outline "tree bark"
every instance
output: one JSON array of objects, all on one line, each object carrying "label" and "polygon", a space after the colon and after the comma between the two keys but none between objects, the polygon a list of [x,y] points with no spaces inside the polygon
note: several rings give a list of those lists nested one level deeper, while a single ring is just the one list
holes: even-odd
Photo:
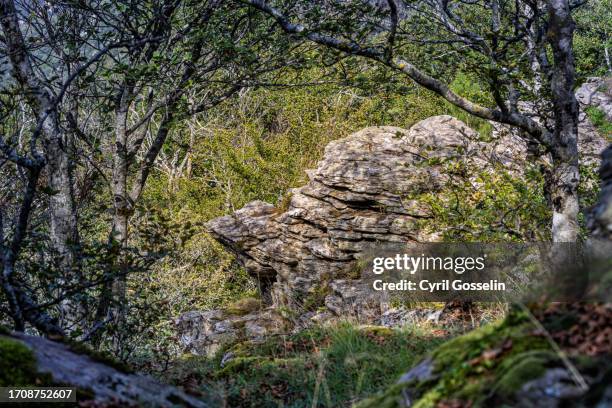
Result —
[{"label": "tree bark", "polygon": [[[94,325],[106,320],[113,320],[117,326],[122,323],[123,306],[125,302],[127,265],[124,257],[128,244],[128,232],[129,220],[134,211],[133,204],[128,193],[128,176],[132,158],[129,154],[128,147],[128,131],[127,124],[130,104],[133,96],[132,94],[133,84],[125,82],[118,93],[115,108],[115,131],[113,147],[111,153],[113,159],[111,181],[111,192],[113,196],[113,205],[114,211],[111,223],[111,228],[108,240],[109,249],[116,255],[113,259],[114,265],[111,272],[114,276],[109,276],[102,289],[95,317]],[[94,344],[101,340],[95,337]]]},{"label": "tree bark", "polygon": [[547,5],[549,18],[547,36],[553,52],[554,64],[550,86],[551,87],[554,122],[553,141],[551,151],[553,165],[550,189],[553,213],[552,234],[553,242],[575,242],[578,238],[579,232],[578,215],[579,211],[578,188],[580,177],[577,139],[578,135],[578,105],[574,94],[575,68],[572,42],[575,25],[571,14],[568,0],[549,0]]}]

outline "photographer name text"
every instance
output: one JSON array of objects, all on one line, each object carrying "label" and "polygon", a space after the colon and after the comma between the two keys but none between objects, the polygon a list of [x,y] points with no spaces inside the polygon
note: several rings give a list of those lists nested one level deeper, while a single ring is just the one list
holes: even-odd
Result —
[{"label": "photographer name text", "polygon": [[404,279],[396,282],[386,282],[380,279],[373,281],[372,285],[374,290],[379,291],[424,291],[432,293],[438,292],[451,291],[506,291],[506,284],[495,279],[485,282],[465,282],[461,280],[453,280],[447,279],[436,282],[432,282],[428,280],[413,281]]}]

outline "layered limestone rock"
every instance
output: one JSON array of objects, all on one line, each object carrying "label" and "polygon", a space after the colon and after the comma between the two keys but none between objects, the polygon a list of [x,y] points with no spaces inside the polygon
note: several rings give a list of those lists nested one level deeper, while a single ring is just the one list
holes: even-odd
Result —
[{"label": "layered limestone rock", "polygon": [[[351,281],[345,282],[359,267],[359,262],[373,245],[381,246],[386,243],[431,242],[439,240],[437,234],[423,232],[417,225],[419,219],[433,217],[418,199],[423,193],[439,192],[448,180],[444,165],[449,160],[467,162],[469,166],[485,170],[499,164],[518,175],[525,167],[529,152],[528,146],[513,133],[501,134],[494,142],[482,143],[475,132],[462,122],[450,116],[437,116],[421,121],[408,130],[392,127],[371,127],[329,144],[316,170],[308,171],[309,181],[306,185],[289,191],[286,208],[279,208],[261,201],[253,201],[233,214],[212,220],[207,224],[211,234],[233,252],[251,275],[270,285],[274,305],[293,307],[311,303],[312,297],[328,295],[323,304],[338,314],[342,309],[343,299],[337,299],[342,293],[351,304],[368,302],[367,296]],[[581,155],[585,162],[596,162],[600,153],[605,147],[605,141],[594,132],[580,143]]]},{"label": "layered limestone rock", "polygon": [[[270,204],[259,201],[252,202],[233,214],[210,221],[208,227],[212,235],[231,249],[252,276],[273,283],[271,291],[274,305],[294,307],[303,305],[318,295],[322,285],[328,287],[330,292],[351,293],[346,290],[333,291],[332,281],[350,277],[351,271],[358,267],[358,262],[373,245],[391,242],[435,241],[439,238],[434,234],[425,234],[415,226],[417,220],[431,216],[424,204],[413,198],[423,193],[439,191],[447,177],[442,170],[442,162],[451,159],[472,160],[476,166],[485,167],[490,160],[495,160],[496,150],[478,141],[478,135],[463,123],[449,116],[436,116],[418,123],[409,130],[392,127],[371,127],[329,144],[317,169],[308,172],[309,181],[305,186],[289,191],[286,208],[277,208]],[[336,299],[325,299],[325,304],[338,303]]]},{"label": "layered limestone rock", "polygon": [[265,310],[255,311],[244,315],[230,313],[224,310],[196,311],[185,313],[177,319],[176,324],[180,337],[180,342],[186,351],[198,355],[213,355],[221,345],[243,339],[248,339],[256,341],[263,340],[265,336],[274,333],[282,333],[288,331],[288,323],[275,309],[269,308]]},{"label": "layered limestone rock", "polygon": [[[373,246],[380,247],[390,243],[431,242],[440,240],[438,234],[422,231],[422,219],[431,218],[428,207],[418,199],[425,193],[437,193],[448,183],[447,162],[463,161],[471,168],[493,171],[500,165],[518,176],[525,170],[530,150],[525,142],[513,132],[496,132],[494,142],[481,142],[477,133],[462,122],[450,116],[435,116],[419,122],[408,130],[395,127],[371,127],[330,143],[316,169],[307,172],[309,179],[307,185],[290,190],[279,207],[260,201],[252,201],[233,214],[211,220],[207,225],[211,234],[233,252],[248,272],[262,283],[264,297],[272,308],[291,311],[291,325],[277,313],[267,317],[256,337],[285,331],[292,325],[296,330],[313,321],[321,322],[334,316],[355,317],[361,322],[379,324],[389,307],[359,281],[360,262]],[[186,313],[178,321],[182,342],[191,351],[210,352],[220,342],[242,336],[251,337],[243,331],[244,319],[228,318],[220,311]],[[588,134],[580,144],[582,157],[594,162],[605,145],[604,139],[583,129]],[[256,311],[246,321],[258,320]]]},{"label": "layered limestone rock", "polygon": [[588,79],[585,83],[580,86],[576,92],[576,97],[579,103],[583,106],[592,106],[602,111],[605,115],[608,121],[612,121],[612,78],[605,78],[593,77]]}]

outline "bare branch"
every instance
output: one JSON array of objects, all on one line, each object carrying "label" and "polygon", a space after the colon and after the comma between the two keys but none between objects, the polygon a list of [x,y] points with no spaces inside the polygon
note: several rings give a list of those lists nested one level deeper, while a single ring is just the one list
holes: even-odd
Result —
[{"label": "bare branch", "polygon": [[427,74],[405,60],[397,57],[387,62],[384,52],[376,48],[363,47],[354,42],[347,42],[331,36],[312,31],[300,24],[294,24],[283,14],[277,9],[269,5],[264,0],[240,0],[243,2],[273,17],[285,32],[303,37],[311,41],[352,55],[365,57],[382,63],[393,69],[403,73],[418,84],[436,93],[454,105],[480,118],[507,124],[523,129],[547,148],[551,146],[551,135],[534,120],[517,112],[504,112],[479,105],[452,92],[448,86],[441,81]]}]

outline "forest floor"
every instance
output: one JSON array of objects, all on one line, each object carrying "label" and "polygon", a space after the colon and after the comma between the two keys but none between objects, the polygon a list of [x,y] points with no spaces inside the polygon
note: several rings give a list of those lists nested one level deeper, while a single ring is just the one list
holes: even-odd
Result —
[{"label": "forest floor", "polygon": [[[395,329],[376,326],[358,326],[347,322],[329,327],[315,327],[293,335],[269,337],[264,343],[241,342],[225,347],[213,358],[185,356],[163,379],[181,386],[214,406],[241,407],[396,407],[403,396],[411,395],[413,406],[432,407],[521,406],[516,394],[526,382],[571,366],[582,379],[587,378],[591,385],[600,382],[605,385],[612,353],[612,314],[609,307],[595,304],[566,306],[552,304],[512,309],[507,315],[467,332],[465,327],[455,326],[448,328],[424,324]],[[427,372],[425,376],[409,374],[408,382],[398,385],[398,380],[416,365]],[[575,379],[569,378],[568,390],[575,391]],[[595,398],[592,392],[602,392],[596,385],[588,397]]]},{"label": "forest floor", "polygon": [[262,343],[243,342],[229,346],[212,358],[187,356],[164,379],[181,385],[188,391],[198,393],[213,405],[234,407],[241,406],[263,407],[282,406],[300,407],[333,406],[347,406],[384,389],[429,351],[451,337],[451,332],[442,329],[421,327],[394,329],[376,326],[356,326],[349,323],[345,323],[332,327],[315,327],[293,335],[271,337]]}]

